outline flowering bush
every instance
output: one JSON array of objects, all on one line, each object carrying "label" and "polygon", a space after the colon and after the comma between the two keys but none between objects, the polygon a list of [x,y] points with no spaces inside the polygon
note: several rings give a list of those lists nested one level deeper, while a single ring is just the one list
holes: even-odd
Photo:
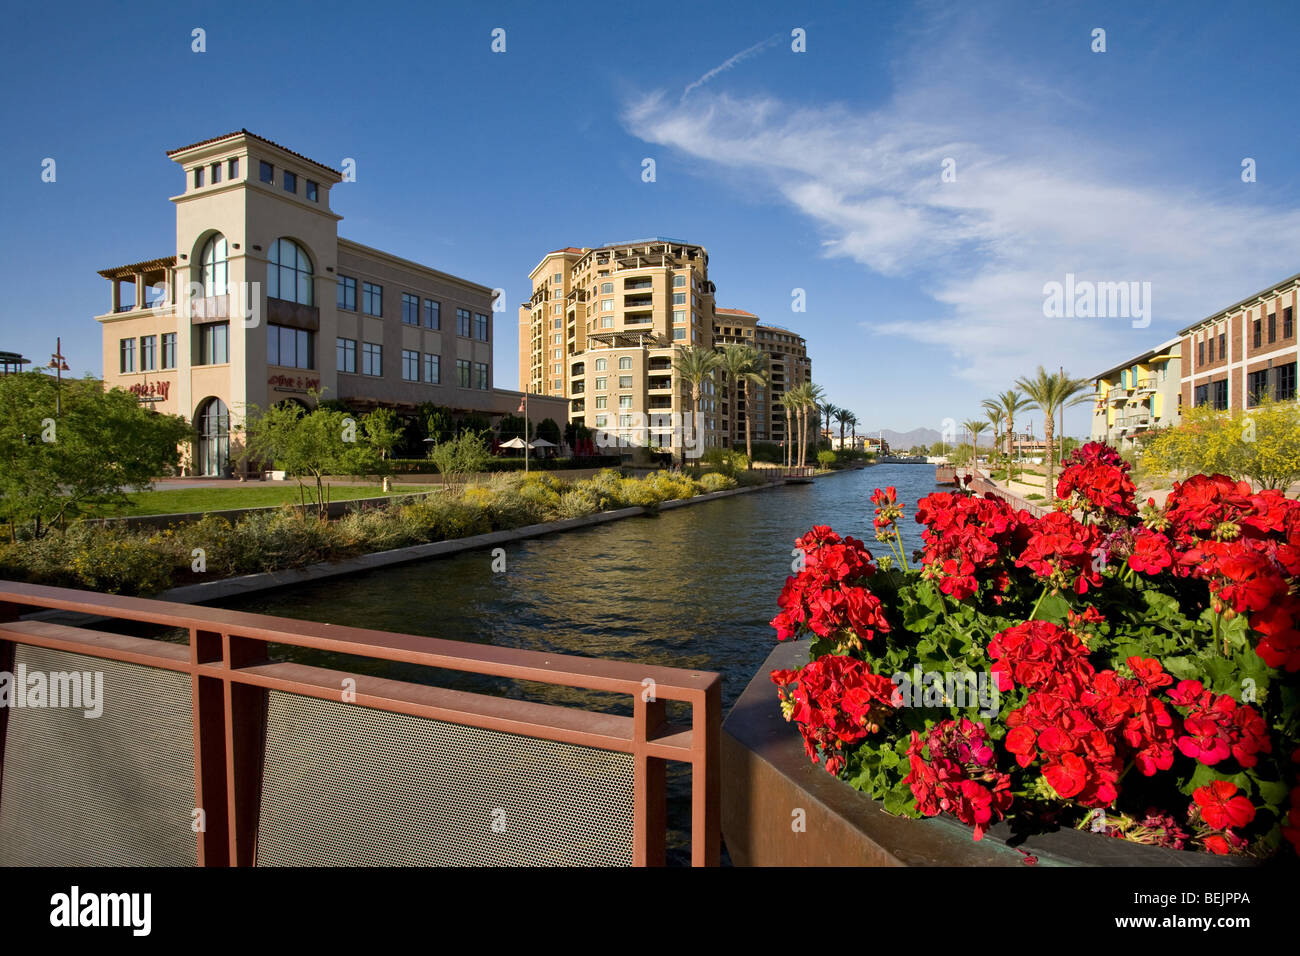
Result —
[{"label": "flowering bush", "polygon": [[819,525],[795,542],[802,558],[781,592],[773,625],[779,639],[811,637],[811,663],[772,673],[786,718],[797,725],[810,758],[899,814],[925,817],[947,812],[973,827],[977,841],[997,821],[1015,817],[1021,825],[1075,825],[1107,836],[1174,848],[1260,857],[1300,844],[1300,502],[1220,476],[1199,475],[1175,486],[1164,506],[1137,507],[1127,464],[1109,447],[1092,442],[1068,457],[1057,486],[1058,509],[1037,517],[992,495],[935,492],[916,503],[924,547],[908,561],[897,526],[904,513],[893,487],[874,492],[876,538],[891,550],[876,560],[863,542]]}]

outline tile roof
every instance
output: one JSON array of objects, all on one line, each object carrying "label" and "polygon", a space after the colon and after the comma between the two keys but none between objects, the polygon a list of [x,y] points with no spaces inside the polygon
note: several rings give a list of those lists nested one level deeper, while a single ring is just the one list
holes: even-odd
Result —
[{"label": "tile roof", "polygon": [[252,138],[281,150],[291,155],[337,174],[338,171],[329,166],[249,131],[245,128],[167,151],[166,155],[170,157],[187,150],[217,142],[240,135],[244,135]]},{"label": "tile roof", "polygon": [[106,278],[124,278],[140,273],[152,272],[172,267],[176,265],[176,257],[172,255],[120,266],[99,270],[98,274]]}]

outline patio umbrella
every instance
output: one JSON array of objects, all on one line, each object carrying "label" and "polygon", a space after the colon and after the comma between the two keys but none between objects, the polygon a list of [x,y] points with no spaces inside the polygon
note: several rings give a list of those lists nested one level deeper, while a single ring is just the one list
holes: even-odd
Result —
[{"label": "patio umbrella", "polygon": [[515,437],[500,444],[501,448],[521,449],[525,448],[525,444],[522,439],[518,437]]},{"label": "patio umbrella", "polygon": [[556,447],[556,445],[543,438],[539,438],[530,443],[530,447],[535,448],[549,448]]}]

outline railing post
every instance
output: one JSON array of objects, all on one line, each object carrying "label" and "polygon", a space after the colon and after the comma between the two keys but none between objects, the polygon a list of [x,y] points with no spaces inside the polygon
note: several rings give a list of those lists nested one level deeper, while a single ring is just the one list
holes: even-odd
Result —
[{"label": "railing post", "polygon": [[[250,866],[255,865],[265,744],[268,691],[262,688],[238,683],[226,678],[223,683],[225,761],[227,786],[227,810],[229,817],[229,860],[231,866]],[[227,671],[265,661],[265,648],[260,642],[223,634],[224,662]]]},{"label": "railing post", "polygon": [[[8,640],[0,640],[0,671],[13,674],[16,643]],[[3,783],[5,748],[7,737],[7,720],[10,707],[0,707],[0,795],[3,791]],[[7,602],[0,602],[0,622],[15,621],[30,609],[23,605]],[[15,692],[20,690],[15,686]]]},{"label": "railing post", "polygon": [[[200,676],[196,673],[191,677],[192,713],[194,740],[195,809],[200,812],[201,825],[197,834],[197,862],[199,866],[225,867],[230,863],[225,748],[225,731],[223,681],[218,678]],[[223,653],[220,634],[191,627],[190,634],[191,664],[221,663]]]},{"label": "railing post", "polygon": [[666,706],[663,700],[646,700],[647,692],[634,695],[634,841],[633,866],[663,866],[666,862],[666,760],[649,756],[646,747],[647,742],[661,729],[666,719]]},{"label": "railing post", "polygon": [[692,763],[692,866],[718,866],[720,862],[721,843],[720,826],[720,775],[721,679],[717,678],[703,691],[702,698],[693,705],[692,711],[694,756]]}]

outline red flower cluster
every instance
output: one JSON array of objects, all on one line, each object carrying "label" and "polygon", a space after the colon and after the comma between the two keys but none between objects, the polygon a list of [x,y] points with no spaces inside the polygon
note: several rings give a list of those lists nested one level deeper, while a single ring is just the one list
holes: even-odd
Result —
[{"label": "red flower cluster", "polygon": [[1066,502],[1071,510],[1077,509],[1089,513],[1126,517],[1136,514],[1135,497],[1136,489],[1129,476],[1129,466],[1114,449],[1103,443],[1089,442],[1074,451],[1065,461],[1056,489],[1057,498]]},{"label": "red flower cluster", "polygon": [[885,489],[876,488],[871,496],[871,500],[876,506],[876,516],[873,521],[878,537],[892,529],[902,514],[902,507],[898,505],[895,486],[889,486]]},{"label": "red flower cluster", "polygon": [[[969,495],[940,492],[921,498],[917,506],[916,521],[924,525],[923,538],[926,545],[922,559],[927,576],[938,579],[940,590],[960,601],[978,593],[977,572],[993,567],[1001,555],[1019,551],[1027,537],[1026,526],[1033,520],[1028,512],[1014,510],[1002,500],[992,495],[980,498]],[[998,576],[998,583],[1005,587],[1005,576]]]},{"label": "red flower cluster", "polygon": [[1300,598],[1300,502],[1273,491],[1251,492],[1249,485],[1220,475],[1196,476],[1174,486],[1161,521],[1166,525],[1174,574],[1204,578],[1219,601],[1234,612],[1248,614],[1250,627],[1262,636],[1255,649],[1268,666],[1300,671]]},{"label": "red flower cluster", "polygon": [[[906,778],[921,813],[928,817],[947,811],[974,828],[974,840],[980,840],[988,824],[1002,818],[1013,803],[1009,775],[997,772],[995,755],[983,724],[964,719],[946,720],[932,726],[923,741],[918,731],[912,731],[909,752],[910,772]],[[929,760],[924,756],[928,748]]]},{"label": "red flower cluster", "polygon": [[1003,690],[1018,682],[1032,690],[1024,705],[1008,714],[1005,744],[1022,768],[1041,758],[1044,776],[1059,796],[1089,806],[1110,806],[1119,794],[1118,784],[1129,759],[1148,777],[1173,765],[1175,718],[1153,692],[1173,682],[1156,661],[1131,656],[1127,663],[1134,676],[1128,679],[1111,670],[1096,672],[1087,658],[1087,648],[1076,635],[1048,622],[1033,621],[1004,630],[989,643],[989,654],[997,661],[993,669]]},{"label": "red flower cluster", "polygon": [[769,677],[778,687],[786,719],[796,722],[803,738],[805,750],[813,763],[824,757],[825,770],[836,776],[843,768],[851,745],[878,731],[885,718],[901,703],[896,686],[889,678],[873,673],[868,665],[855,658],[838,655],[823,655],[798,670],[775,670]]},{"label": "red flower cluster", "polygon": [[1177,705],[1188,708],[1183,721],[1184,735],[1178,738],[1177,746],[1183,754],[1211,766],[1232,755],[1242,767],[1255,767],[1258,753],[1270,753],[1272,748],[1268,727],[1263,718],[1249,705],[1241,705],[1229,695],[1215,695],[1196,680],[1183,680],[1167,695]]},{"label": "red flower cluster", "polygon": [[867,588],[858,584],[876,572],[871,555],[862,542],[850,536],[842,539],[827,526],[817,526],[795,543],[805,554],[803,570],[788,579],[777,602],[781,610],[771,623],[781,641],[794,637],[802,626],[823,638],[838,637],[846,630],[854,632],[848,643],[858,645],[889,629],[881,603]]},{"label": "red flower cluster", "polygon": [[1038,577],[1045,579],[1056,589],[1071,589],[1080,594],[1086,593],[1089,587],[1100,587],[1101,581],[1099,554],[1102,535],[1095,525],[1081,523],[1066,511],[1052,511],[1035,520],[1028,543],[1016,561],[1017,566],[1030,568]]}]

